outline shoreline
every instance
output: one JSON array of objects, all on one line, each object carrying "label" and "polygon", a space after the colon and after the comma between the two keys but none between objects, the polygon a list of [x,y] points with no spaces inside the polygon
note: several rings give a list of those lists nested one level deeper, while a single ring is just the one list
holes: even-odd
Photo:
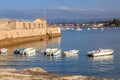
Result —
[{"label": "shoreline", "polygon": [[77,75],[61,74],[49,73],[45,70],[41,68],[37,67],[33,67],[35,68],[28,68],[20,70],[13,68],[0,68],[0,80],[112,80],[114,79],[104,78],[99,78],[91,76],[87,76]]}]

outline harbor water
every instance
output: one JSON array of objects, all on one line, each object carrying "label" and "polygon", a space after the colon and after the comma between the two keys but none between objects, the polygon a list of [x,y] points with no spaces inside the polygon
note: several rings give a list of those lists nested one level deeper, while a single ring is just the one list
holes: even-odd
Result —
[{"label": "harbor water", "polygon": [[[62,30],[61,32],[62,36],[57,38],[51,39],[48,41],[43,41],[31,42],[14,46],[12,47],[8,47],[8,53],[6,54],[1,54],[0,57],[0,66],[1,68],[10,67],[20,69],[31,67],[40,67],[46,70],[50,73],[70,74],[80,75],[91,76],[99,77],[112,78],[120,78],[120,28],[105,28],[105,30],[101,30],[99,27],[97,30],[87,30],[87,28],[83,28],[82,31],[70,30]],[[78,55],[79,56],[63,57],[51,57],[41,54],[41,50],[46,48],[59,48],[63,51],[65,51],[75,49],[79,50]],[[88,51],[99,49],[99,48],[103,48],[104,49],[108,48],[110,49],[114,49],[114,51],[113,55],[97,57],[88,57],[87,54]],[[26,57],[18,55],[14,55],[13,52],[15,50],[19,48],[26,48],[29,47],[33,47],[37,49],[36,52],[36,56],[28,57]]]}]

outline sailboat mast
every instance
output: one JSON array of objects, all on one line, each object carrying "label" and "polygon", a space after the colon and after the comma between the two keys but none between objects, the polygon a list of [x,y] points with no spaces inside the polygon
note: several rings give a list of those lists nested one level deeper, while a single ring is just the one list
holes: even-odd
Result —
[{"label": "sailboat mast", "polygon": [[46,14],[45,10],[45,6],[44,8],[44,12],[43,15],[45,20],[46,16],[45,14]]}]

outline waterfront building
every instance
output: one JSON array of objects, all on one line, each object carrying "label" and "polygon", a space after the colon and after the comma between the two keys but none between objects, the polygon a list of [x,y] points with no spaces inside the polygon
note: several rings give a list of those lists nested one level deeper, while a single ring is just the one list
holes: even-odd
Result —
[{"label": "waterfront building", "polygon": [[13,29],[11,30],[16,29],[37,29],[41,28],[45,30],[46,30],[46,20],[43,18],[38,18],[33,21],[17,20],[13,19],[1,19],[0,22],[0,30],[8,30]]},{"label": "waterfront building", "polygon": [[47,26],[46,20],[43,18],[38,18],[32,21],[21,20],[11,19],[0,19],[0,40],[5,40],[10,39],[12,40],[14,38],[20,38],[31,37],[35,36],[33,37],[38,37],[38,38],[37,40],[43,37],[50,37],[48,38],[60,36],[61,33],[60,30],[59,26]]}]

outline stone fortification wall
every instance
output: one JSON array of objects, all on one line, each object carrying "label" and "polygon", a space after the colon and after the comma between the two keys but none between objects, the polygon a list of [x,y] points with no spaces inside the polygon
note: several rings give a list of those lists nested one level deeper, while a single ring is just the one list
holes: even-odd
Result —
[{"label": "stone fortification wall", "polygon": [[20,29],[18,30],[10,30],[6,31],[8,30],[2,31],[0,31],[0,40],[14,38],[27,37],[31,37],[29,36],[33,37],[32,36],[45,35],[45,33],[44,29],[28,29],[30,30],[26,29]]},{"label": "stone fortification wall", "polygon": [[50,38],[60,36],[60,28],[55,26],[53,27],[48,26],[47,28],[46,24],[46,20],[43,18],[38,18],[33,21],[25,21],[21,20],[5,19],[0,19],[0,46],[5,46],[10,45],[10,46],[14,44],[27,42],[31,41],[40,40],[44,38],[45,37],[46,37]]},{"label": "stone fortification wall", "polygon": [[[12,30],[8,30],[0,31],[0,40],[8,39],[13,38],[27,37],[37,36],[46,35],[46,31],[45,30],[41,28],[42,29],[22,29]],[[58,27],[48,27],[47,30],[48,34],[52,35],[56,34],[60,34],[60,28]]]},{"label": "stone fortification wall", "polygon": [[0,31],[0,47],[13,46],[14,45],[23,43],[28,42],[41,40],[46,37],[50,38],[57,37],[61,36],[61,34],[59,30],[60,30],[59,27],[55,27],[51,28],[53,27],[48,27],[46,32],[46,30],[41,28],[39,29],[17,29]]},{"label": "stone fortification wall", "polygon": [[60,28],[59,27],[49,26],[48,26],[46,30],[48,33],[53,33],[53,34],[57,33],[61,33]]},{"label": "stone fortification wall", "polygon": [[33,21],[25,21],[21,20],[7,19],[0,19],[0,30],[9,30],[22,29],[35,29],[42,28],[46,29],[46,20],[42,18],[38,18]]}]

